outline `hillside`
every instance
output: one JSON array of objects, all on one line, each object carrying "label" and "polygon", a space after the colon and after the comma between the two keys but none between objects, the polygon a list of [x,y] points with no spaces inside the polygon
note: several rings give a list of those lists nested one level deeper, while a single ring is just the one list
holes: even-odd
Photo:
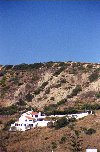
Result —
[{"label": "hillside", "polygon": [[87,63],[83,63],[77,62],[79,63],[71,62],[49,62],[47,63],[38,63],[27,65],[29,64],[11,65],[1,66],[0,73],[0,106],[5,107],[10,106],[19,102],[19,104],[24,101],[26,103],[26,107],[31,106],[40,109],[51,104],[56,104],[61,102],[64,104],[60,104],[59,108],[66,108],[70,106],[80,105],[86,103],[99,103],[100,101],[100,64]]},{"label": "hillside", "polygon": [[[100,97],[100,64],[72,62],[50,62],[46,63],[22,64],[13,66],[13,65],[0,66],[0,152],[51,152],[52,148],[56,152],[76,152],[75,148],[81,147],[79,151],[84,152],[87,146],[96,147],[100,150],[100,135],[99,137],[100,131]],[[11,123],[18,119],[21,113],[30,109],[37,111],[42,111],[47,114],[59,114],[74,113],[82,111],[86,109],[99,110],[94,112],[94,115],[90,115],[82,119],[71,123],[66,126],[59,129],[51,128],[35,128],[28,131],[22,132],[9,132],[8,130]]]},{"label": "hillside", "polygon": [[71,124],[59,129],[51,128],[35,128],[28,131],[22,132],[12,132],[4,131],[0,132],[0,138],[1,136],[0,144],[1,150],[0,152],[51,152],[53,148],[54,152],[85,152],[86,147],[88,147],[88,146],[92,148],[96,147],[98,150],[98,152],[100,151],[100,112],[97,112],[96,115],[91,115],[84,118],[75,122],[72,122]]}]

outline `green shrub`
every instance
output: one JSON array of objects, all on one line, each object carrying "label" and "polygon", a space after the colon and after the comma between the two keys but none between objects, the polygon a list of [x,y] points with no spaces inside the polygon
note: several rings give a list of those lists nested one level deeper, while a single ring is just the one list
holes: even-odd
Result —
[{"label": "green shrub", "polygon": [[18,112],[18,107],[15,105],[11,105],[13,106],[5,107],[0,107],[0,115],[12,115]]},{"label": "green shrub", "polygon": [[21,106],[25,106],[26,104],[27,103],[23,100],[21,99],[20,98],[18,103],[17,101],[17,105]]},{"label": "green shrub", "polygon": [[33,97],[29,92],[25,97],[28,102],[32,102],[32,99]]},{"label": "green shrub", "polygon": [[99,98],[100,98],[100,92],[98,92],[97,94],[96,92],[96,97]]},{"label": "green shrub", "polygon": [[57,147],[57,146],[56,142],[52,142],[52,149],[56,149]]},{"label": "green shrub", "polygon": [[75,122],[76,120],[76,118],[71,118],[70,117],[69,122]]},{"label": "green shrub", "polygon": [[66,136],[62,136],[61,141],[60,139],[60,144],[61,144],[65,143],[67,139]]},{"label": "green shrub", "polygon": [[21,70],[32,69],[34,69],[32,68],[37,69],[43,66],[45,64],[41,63],[27,64],[23,63],[23,64],[16,65],[12,68],[15,70]]},{"label": "green shrub", "polygon": [[72,107],[68,107],[70,108],[65,109],[65,113],[68,114],[74,114],[78,113],[78,110]]},{"label": "green shrub", "polygon": [[96,130],[92,128],[88,128],[90,129],[86,129],[85,133],[88,135],[92,135],[92,134],[96,133]]},{"label": "green shrub", "polygon": [[100,74],[96,71],[94,71],[89,77],[90,82],[92,82],[98,79],[99,75]]},{"label": "green shrub", "polygon": [[4,72],[2,71],[0,71],[0,77],[4,76]]},{"label": "green shrub", "polygon": [[90,110],[99,110],[100,108],[100,104],[85,104],[80,108],[83,110],[87,110],[85,109]]},{"label": "green shrub", "polygon": [[71,96],[76,96],[81,90],[82,92],[82,87],[80,85],[76,85],[75,90],[74,88],[71,94]]},{"label": "green shrub", "polygon": [[64,78],[60,80],[60,83],[66,83],[66,78],[65,80]]},{"label": "green shrub", "polygon": [[19,80],[17,76],[13,77],[9,80],[11,81],[16,85],[20,84],[19,83]]},{"label": "green shrub", "polygon": [[9,129],[11,124],[12,124],[16,121],[12,119],[11,120],[7,122],[4,126],[3,130],[5,130],[5,131]]},{"label": "green shrub", "polygon": [[55,129],[59,129],[68,125],[69,123],[68,119],[65,117],[61,117],[63,118],[60,118],[54,123]]},{"label": "green shrub", "polygon": [[54,101],[55,99],[56,98],[52,97],[49,99]]},{"label": "green shrub", "polygon": [[55,109],[56,111],[57,105],[55,104],[50,104],[49,106],[45,106],[44,109],[44,113],[47,114],[54,114]]},{"label": "green shrub", "polygon": [[35,96],[36,95],[40,94],[41,90],[42,92],[43,90],[48,83],[48,81],[44,82],[43,83],[39,88],[37,88],[34,92]]},{"label": "green shrub", "polygon": [[6,84],[6,76],[3,76],[2,80],[0,80],[0,85],[4,86],[2,87],[6,86],[5,82]]},{"label": "green shrub", "polygon": [[14,66],[12,65],[6,65],[4,66],[5,70],[8,70],[12,68]]},{"label": "green shrub", "polygon": [[66,103],[67,101],[67,99],[62,99],[61,101],[57,102],[57,104],[58,106]]},{"label": "green shrub", "polygon": [[50,88],[47,88],[45,92],[45,94],[49,94],[50,92]]},{"label": "green shrub", "polygon": [[53,75],[56,76],[58,76],[61,72],[65,70],[65,67],[62,67],[60,68],[56,71],[55,72]]},{"label": "green shrub", "polygon": [[41,88],[37,88],[34,92],[35,95],[41,94],[39,93],[43,90]]},{"label": "green shrub", "polygon": [[54,62],[50,61],[46,63],[46,67],[49,68],[53,66]]}]

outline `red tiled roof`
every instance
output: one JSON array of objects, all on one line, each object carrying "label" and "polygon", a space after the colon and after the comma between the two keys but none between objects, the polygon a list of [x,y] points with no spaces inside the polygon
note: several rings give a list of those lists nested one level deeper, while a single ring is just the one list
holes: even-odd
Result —
[{"label": "red tiled roof", "polygon": [[30,112],[30,114],[34,115],[38,115],[38,113],[36,112],[32,112],[34,111]]},{"label": "red tiled roof", "polygon": [[27,116],[25,116],[27,119],[34,120],[34,118]]}]

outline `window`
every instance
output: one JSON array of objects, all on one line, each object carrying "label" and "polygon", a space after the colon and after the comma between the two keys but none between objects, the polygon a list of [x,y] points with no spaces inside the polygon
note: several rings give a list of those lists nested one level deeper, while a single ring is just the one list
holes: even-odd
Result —
[{"label": "window", "polygon": [[27,120],[28,119],[24,120],[27,121]]},{"label": "window", "polygon": [[26,126],[26,124],[23,125]]},{"label": "window", "polygon": [[38,115],[35,115],[35,117],[38,117]]},{"label": "window", "polygon": [[15,126],[18,126],[18,124],[15,124]]},{"label": "window", "polygon": [[33,124],[29,124],[30,127],[33,127]]},{"label": "window", "polygon": [[39,119],[37,120],[39,121],[43,121],[43,119],[41,118]]},{"label": "window", "polygon": [[31,121],[33,120],[28,120]]}]

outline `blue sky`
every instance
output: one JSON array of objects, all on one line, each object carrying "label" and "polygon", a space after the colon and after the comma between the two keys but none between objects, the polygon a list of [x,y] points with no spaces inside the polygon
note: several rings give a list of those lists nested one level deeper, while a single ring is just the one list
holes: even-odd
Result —
[{"label": "blue sky", "polygon": [[32,63],[36,62],[59,61],[70,61],[93,62],[100,62],[100,1],[84,0],[83,1],[75,0],[66,1],[60,0],[48,0],[50,1],[45,0],[41,1],[29,0],[0,0],[0,64],[9,64]]}]

